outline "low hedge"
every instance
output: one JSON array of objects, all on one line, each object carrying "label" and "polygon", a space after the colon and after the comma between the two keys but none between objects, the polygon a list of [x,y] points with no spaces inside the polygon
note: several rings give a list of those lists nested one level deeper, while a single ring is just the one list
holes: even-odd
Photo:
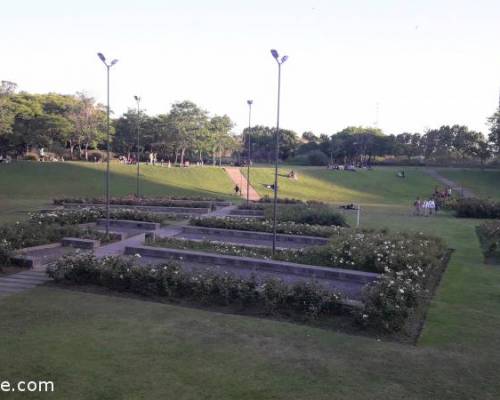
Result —
[{"label": "low hedge", "polygon": [[[273,226],[272,222],[267,220],[261,221],[249,218],[233,218],[229,217],[225,218],[209,217],[197,218],[189,220],[191,225],[204,227],[226,229],[264,232],[271,233],[273,232]],[[299,224],[292,222],[282,222],[277,224],[277,233],[284,234],[304,235],[308,236],[329,237],[339,233],[342,228],[337,226],[323,226],[317,225]]]},{"label": "low hedge", "polygon": [[192,242],[173,239],[161,239],[154,245],[184,249],[207,250],[217,253],[260,258],[272,258],[279,260],[305,264],[359,270],[382,274],[379,280],[366,286],[362,296],[363,308],[356,319],[362,326],[374,328],[379,331],[397,332],[403,329],[412,314],[425,302],[432,284],[438,280],[443,268],[443,259],[449,254],[443,241],[437,238],[421,234],[391,233],[384,231],[365,231],[342,229],[341,234],[333,237],[328,245],[313,247],[301,250],[278,250],[273,257],[270,249],[241,246],[222,243],[204,242]]},{"label": "low hedge", "polygon": [[229,274],[219,274],[210,269],[199,272],[189,272],[181,268],[177,263],[171,262],[160,265],[138,265],[134,258],[107,257],[102,259],[96,259],[93,255],[85,254],[64,256],[48,269],[48,273],[55,281],[76,284],[89,284],[101,286],[114,290],[170,299],[186,299],[199,303],[225,306],[232,305],[255,308],[267,314],[296,315],[308,318],[335,316],[342,312],[341,295],[325,289],[313,281],[288,285],[281,280],[273,279],[258,280],[254,277],[246,279]]},{"label": "low hedge", "polygon": [[[110,198],[110,204],[118,205],[141,206],[153,206],[176,207],[180,206],[175,200],[180,200],[184,201],[182,207],[196,208],[206,206],[206,202],[221,201],[225,201],[224,199],[216,198],[192,197],[143,197],[128,196],[124,197],[114,197]],[[63,198],[57,198],[52,200],[55,205],[61,205],[74,203],[75,204],[105,204],[106,202],[105,198],[100,197],[94,198],[76,198],[67,197]]]},{"label": "low hedge", "polygon": [[484,218],[493,219],[500,218],[500,202],[495,201],[491,200],[472,198],[463,198],[465,199],[460,199],[448,205],[448,207],[454,210],[457,217],[464,218]]},{"label": "low hedge", "polygon": [[[323,203],[315,202],[313,203],[307,203],[288,205],[284,207],[279,207],[277,211],[277,220],[280,222],[293,222],[299,224],[330,226],[347,226],[344,216],[331,206]],[[265,209],[265,218],[269,220],[273,220],[273,210],[270,206]]]},{"label": "low hedge", "polygon": [[[95,222],[99,219],[107,217],[105,209],[99,208],[80,208],[82,209],[68,210],[55,210],[50,212],[36,213],[30,215],[30,222],[34,223],[47,224],[74,225],[86,223]],[[133,209],[121,209],[119,210],[110,210],[110,219],[120,219],[161,223],[174,217],[168,214],[147,212]]]},{"label": "low hedge", "polygon": [[486,257],[490,258],[490,257],[496,260],[500,260],[500,221],[490,221],[482,224],[477,227],[477,233],[481,243],[481,246]]},{"label": "low hedge", "polygon": [[86,239],[100,240],[103,244],[120,238],[116,235],[107,236],[103,233],[88,229],[83,229],[77,226],[71,225],[61,225],[52,223],[48,224],[41,223],[23,222],[24,223],[6,224],[0,227],[0,262],[0,266],[8,264],[15,250],[23,248],[58,242],[64,237],[76,237]]}]

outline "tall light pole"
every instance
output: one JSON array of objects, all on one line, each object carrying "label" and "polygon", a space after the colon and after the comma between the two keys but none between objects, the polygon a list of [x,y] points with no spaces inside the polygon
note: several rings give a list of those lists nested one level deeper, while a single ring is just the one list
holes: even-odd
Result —
[{"label": "tall light pole", "polygon": [[136,197],[139,198],[140,196],[140,186],[139,182],[140,178],[140,152],[139,148],[140,142],[140,104],[141,98],[137,96],[134,96],[135,101],[136,99],[137,105],[137,150],[136,154],[137,172],[137,182]]},{"label": "tall light pole", "polygon": [[249,204],[249,198],[250,178],[250,174],[251,152],[251,110],[253,102],[253,100],[247,100],[247,103],[249,107],[249,122],[247,139],[248,141],[248,148],[247,169],[247,208]]},{"label": "tall light pole", "polygon": [[106,67],[107,73],[107,149],[106,147],[107,155],[106,180],[106,235],[109,235],[110,215],[110,68],[118,62],[118,60],[114,59],[108,64],[105,57],[102,53],[97,53],[99,59],[103,62]]},{"label": "tall light pole", "polygon": [[272,253],[274,256],[276,248],[276,240],[277,234],[276,230],[277,220],[277,207],[278,185],[278,169],[279,147],[279,133],[280,111],[280,97],[281,75],[281,66],[289,58],[286,55],[280,58],[278,53],[275,49],[271,49],[271,53],[273,57],[276,61],[278,66],[278,85],[277,108],[277,125],[275,135],[275,163],[274,186],[273,215],[273,232]]}]

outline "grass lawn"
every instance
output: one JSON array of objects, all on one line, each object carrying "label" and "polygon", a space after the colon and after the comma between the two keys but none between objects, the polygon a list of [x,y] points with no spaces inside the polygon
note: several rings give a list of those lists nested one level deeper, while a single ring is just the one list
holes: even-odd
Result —
[{"label": "grass lawn", "polygon": [[[21,218],[28,211],[46,207],[54,197],[63,196],[81,196],[94,197],[103,196],[105,186],[105,164],[78,162],[54,163],[17,162],[7,165],[0,165],[0,221],[11,222]],[[230,180],[222,169],[209,167],[199,168],[162,168],[157,166],[141,165],[141,193],[145,195],[166,196],[176,195],[185,196],[232,197],[233,186]],[[112,162],[111,169],[110,189],[113,196],[121,196],[136,193],[136,167]]]},{"label": "grass lawn", "polygon": [[472,190],[476,196],[488,198],[489,197],[500,200],[500,170],[487,170],[483,171],[476,169],[465,169],[441,168],[437,171],[442,175],[451,180]]},{"label": "grass lawn", "polygon": [[[310,200],[318,200],[337,203],[342,202],[352,202],[364,204],[412,204],[417,196],[428,196],[433,192],[436,182],[433,178],[424,173],[421,169],[413,167],[405,168],[406,178],[397,178],[397,172],[402,168],[381,167],[370,170],[360,170],[356,172],[342,171],[332,171],[325,168],[297,167],[284,167],[279,170],[279,180],[278,184],[280,197],[299,198]],[[251,170],[251,183],[260,195],[273,196],[272,190],[264,188],[266,184],[272,184],[274,180],[274,169],[267,167],[258,167]],[[298,174],[299,180],[290,179],[285,176],[293,169]],[[242,171],[246,176],[246,169],[242,167]]]},{"label": "grass lawn", "polygon": [[[416,170],[407,170],[408,180],[398,180],[393,169],[366,171],[342,177],[317,169],[299,169],[298,190],[292,182],[282,183],[283,195],[308,199],[363,202],[361,226],[423,231],[443,237],[455,251],[436,296],[431,305],[422,335],[416,347],[283,322],[233,315],[121,297],[80,292],[45,286],[23,293],[0,299],[0,380],[54,380],[56,390],[54,394],[6,394],[1,398],[112,399],[336,399],[500,399],[500,266],[485,265],[474,229],[479,221],[454,218],[447,214],[427,218],[410,216],[407,203],[418,194],[424,195],[433,189],[434,181]],[[186,189],[188,183],[181,180],[163,185],[151,179],[152,189],[172,185],[172,191]],[[268,179],[270,169],[255,169],[255,179]],[[47,200],[54,196],[44,189]],[[195,191],[193,182],[189,182],[189,189]],[[348,214],[349,221],[353,221],[354,215]]]}]

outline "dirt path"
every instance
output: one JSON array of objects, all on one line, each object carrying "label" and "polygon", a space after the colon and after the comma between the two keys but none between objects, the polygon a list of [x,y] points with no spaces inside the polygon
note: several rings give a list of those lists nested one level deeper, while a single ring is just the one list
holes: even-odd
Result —
[{"label": "dirt path", "polygon": [[472,191],[441,175],[434,169],[430,168],[425,168],[424,170],[427,174],[431,176],[446,186],[451,187],[453,191],[457,192],[461,197],[468,198],[477,197]]},{"label": "dirt path", "polygon": [[[226,167],[225,170],[228,175],[235,185],[239,186],[241,190],[241,197],[246,199],[247,195],[247,180],[245,176],[244,177],[239,168],[235,167]],[[254,188],[250,184],[249,191],[249,199],[252,201],[257,201],[261,198]]]}]

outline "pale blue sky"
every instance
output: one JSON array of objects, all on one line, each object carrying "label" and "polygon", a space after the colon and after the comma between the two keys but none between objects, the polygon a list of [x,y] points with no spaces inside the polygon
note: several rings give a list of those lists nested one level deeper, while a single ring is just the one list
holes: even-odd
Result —
[{"label": "pale blue sky", "polygon": [[10,1],[4,0],[1,7],[0,22],[0,79],[17,82],[20,89],[39,93],[51,91],[70,93],[83,90],[101,102],[105,102],[105,70],[95,54],[101,50],[107,57],[121,60],[112,70],[112,108],[119,114],[134,105],[133,94],[139,94],[147,111],[153,114],[167,112],[173,102],[188,98],[213,113],[227,113],[237,124],[235,131],[239,131],[247,125],[247,98],[254,99],[253,123],[275,125],[277,67],[269,52],[273,47],[290,58],[283,67],[282,126],[299,132],[332,133],[349,125],[372,125],[376,119],[376,104],[380,103],[379,126],[387,132],[418,131],[446,124],[461,123],[486,133],[485,121],[498,104],[500,84],[500,1],[426,0],[411,1],[265,0],[240,1],[236,0],[164,0]]}]

